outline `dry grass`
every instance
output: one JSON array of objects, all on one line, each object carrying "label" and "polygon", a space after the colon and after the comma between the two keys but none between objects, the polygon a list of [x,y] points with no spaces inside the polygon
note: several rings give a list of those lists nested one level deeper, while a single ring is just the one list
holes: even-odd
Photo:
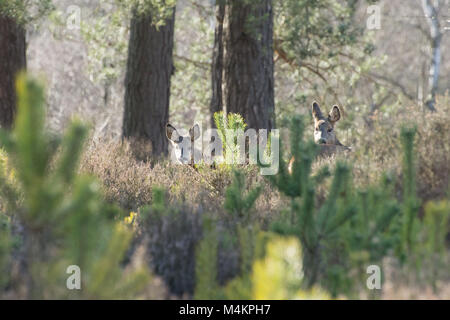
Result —
[{"label": "dry grass", "polygon": [[[441,97],[437,113],[425,112],[414,106],[401,108],[390,112],[377,112],[370,119],[371,129],[361,121],[355,124],[351,145],[353,150],[350,154],[337,156],[353,165],[353,175],[355,186],[364,187],[379,180],[382,174],[386,173],[398,181],[397,196],[401,196],[401,185],[402,149],[400,136],[401,126],[413,126],[417,128],[415,151],[417,170],[417,188],[418,196],[423,200],[442,199],[448,197],[450,184],[450,100],[446,97]],[[334,157],[317,161],[313,167],[317,168],[325,164],[332,166],[337,159]]]},{"label": "dry grass", "polygon": [[[402,155],[400,139],[400,133],[402,125],[417,126],[416,145],[417,177],[417,193],[424,202],[447,197],[450,183],[450,104],[447,97],[443,97],[437,106],[438,112],[434,113],[424,112],[415,107],[402,108],[397,111],[375,113],[371,118],[370,130],[366,125],[355,125],[351,146],[354,151],[348,154],[315,161],[314,170],[325,164],[333,168],[337,158],[343,158],[353,166],[353,183],[359,187],[364,187],[379,180],[383,173],[389,173],[397,182],[396,196],[401,197],[401,177]],[[167,190],[169,202],[183,205],[213,216],[223,222],[226,216],[223,206],[226,188],[232,181],[232,172],[228,166],[219,166],[215,170],[208,167],[193,168],[171,163],[167,160],[155,161],[144,161],[147,150],[140,153],[130,147],[130,143],[110,141],[99,143],[91,142],[82,158],[81,172],[93,174],[99,178],[103,185],[106,200],[118,204],[124,209],[136,211],[143,206],[152,203],[152,191],[154,187],[161,187]],[[258,167],[250,166],[240,168],[245,172],[249,188],[259,185],[263,185],[263,192],[257,202],[253,218],[259,221],[263,228],[276,219],[289,205],[289,201],[278,193],[259,173]],[[428,287],[423,288],[414,284],[396,281],[394,276],[385,283],[383,293],[380,297],[384,299],[403,299],[412,298],[423,299],[448,297],[448,284],[441,284],[442,290],[437,293]],[[319,202],[326,198],[326,187],[321,186],[317,193]],[[225,258],[231,261],[231,252],[224,254]],[[190,286],[188,291],[192,291],[192,283]]]},{"label": "dry grass", "polygon": [[[152,188],[161,187],[168,191],[170,201],[181,201],[194,207],[201,205],[205,211],[222,213],[223,202],[226,188],[232,181],[232,170],[226,166],[219,166],[216,170],[208,167],[201,167],[196,170],[191,167],[171,163],[166,160],[156,162],[137,160],[129,142],[116,142],[112,141],[99,143],[92,142],[83,156],[80,171],[84,173],[92,174],[99,178],[103,185],[105,198],[109,202],[118,204],[123,208],[129,210],[135,210],[144,205],[152,203]],[[263,184],[263,194],[256,203],[256,210],[261,218],[267,217],[281,206],[279,194],[273,190],[259,173],[258,168],[254,167],[243,167],[247,177],[248,188]]]}]

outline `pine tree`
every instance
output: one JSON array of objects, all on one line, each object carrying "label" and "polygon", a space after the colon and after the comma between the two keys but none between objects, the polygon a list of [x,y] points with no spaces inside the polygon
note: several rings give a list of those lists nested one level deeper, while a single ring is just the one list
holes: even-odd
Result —
[{"label": "pine tree", "polygon": [[[148,271],[144,268],[124,273],[121,264],[131,238],[131,231],[121,222],[115,220],[123,216],[120,210],[103,202],[99,185],[93,178],[77,175],[77,167],[87,133],[87,128],[75,120],[61,140],[52,139],[44,129],[44,91],[37,82],[21,75],[17,81],[18,111],[13,133],[0,132],[1,146],[6,152],[17,181],[17,188],[4,174],[5,170],[0,170],[0,186],[2,202],[6,204],[7,215],[14,218],[25,230],[22,239],[25,264],[22,281],[26,285],[28,298],[120,298],[132,297],[143,289],[149,276]],[[81,290],[70,290],[65,286],[68,267],[75,265],[81,269]]]}]

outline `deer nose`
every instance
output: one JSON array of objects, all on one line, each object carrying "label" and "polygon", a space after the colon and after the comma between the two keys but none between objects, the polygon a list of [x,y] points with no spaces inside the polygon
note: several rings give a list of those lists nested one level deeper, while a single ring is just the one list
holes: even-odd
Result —
[{"label": "deer nose", "polygon": [[322,138],[321,137],[318,141],[318,144],[326,144],[326,140]]}]

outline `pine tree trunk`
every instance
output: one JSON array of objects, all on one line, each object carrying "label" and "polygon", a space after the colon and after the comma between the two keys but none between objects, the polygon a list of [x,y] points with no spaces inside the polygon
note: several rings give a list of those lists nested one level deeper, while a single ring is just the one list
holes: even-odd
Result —
[{"label": "pine tree trunk", "polygon": [[225,19],[224,48],[224,96],[226,112],[238,113],[243,116],[249,128],[258,129],[274,129],[274,72],[273,49],[273,9],[271,0],[256,0],[252,1],[242,0],[233,0],[226,7]]},{"label": "pine tree trunk", "polygon": [[123,137],[128,138],[133,138],[143,141],[151,142],[153,156],[167,155],[168,143],[165,134],[165,127],[168,121],[171,77],[174,71],[173,60],[173,52],[175,8],[172,17],[166,20],[165,24],[158,28],[153,25],[151,16],[140,16],[134,15],[131,22],[127,69],[125,83],[126,90],[125,97],[125,104],[123,124]]},{"label": "pine tree trunk", "polygon": [[11,128],[13,124],[16,111],[16,102],[15,79],[19,71],[26,69],[26,33],[24,28],[16,23],[15,20],[0,14],[0,128]]},{"label": "pine tree trunk", "polygon": [[212,63],[212,95],[210,107],[211,125],[212,128],[216,128],[214,120],[214,113],[222,111],[223,107],[223,95],[222,91],[223,79],[223,24],[225,13],[225,0],[219,0],[220,1],[216,6],[216,17],[215,34],[213,54]]}]

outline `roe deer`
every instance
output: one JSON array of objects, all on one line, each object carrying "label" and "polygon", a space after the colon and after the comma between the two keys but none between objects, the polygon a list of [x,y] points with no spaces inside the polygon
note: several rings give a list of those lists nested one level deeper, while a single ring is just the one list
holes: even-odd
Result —
[{"label": "roe deer", "polygon": [[200,137],[200,128],[198,124],[195,124],[189,131],[189,135],[181,135],[177,129],[170,124],[166,124],[166,135],[171,144],[173,148],[172,155],[172,160],[181,164],[187,164],[193,167],[194,163],[194,159],[198,158],[198,154],[200,151],[194,148],[194,141]]},{"label": "roe deer", "polygon": [[[341,116],[341,112],[338,106],[334,105],[331,109],[327,117],[324,117],[319,106],[318,102],[313,102],[312,107],[312,113],[314,121],[314,140],[316,144],[320,145],[317,157],[328,157],[334,154],[349,151],[352,149],[346,146],[345,146],[337,139],[336,134],[334,128],[336,123],[340,120]],[[294,161],[294,157],[292,157],[288,166],[288,170],[291,174],[292,170],[292,165]]]}]

